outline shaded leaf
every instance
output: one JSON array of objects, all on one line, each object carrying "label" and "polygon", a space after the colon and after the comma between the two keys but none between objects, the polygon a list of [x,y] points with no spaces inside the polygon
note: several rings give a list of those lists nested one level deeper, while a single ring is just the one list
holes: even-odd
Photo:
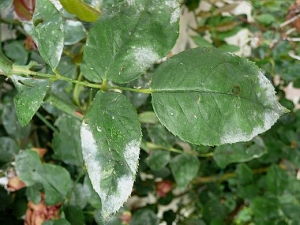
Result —
[{"label": "shaded leaf", "polygon": [[14,97],[14,102],[16,109],[17,116],[20,123],[23,126],[27,125],[30,121],[43,102],[45,96],[50,87],[50,80],[40,79],[25,78],[13,75],[12,80],[18,90],[18,94]]},{"label": "shaded leaf", "polygon": [[60,60],[64,45],[64,29],[63,20],[61,14],[49,0],[37,0],[35,11],[33,17],[34,28],[32,32],[32,36],[38,48],[40,54],[47,64],[48,64],[54,69],[56,68]]},{"label": "shaded leaf", "polygon": [[80,21],[66,20],[64,25],[65,29],[65,39],[64,41],[65,45],[71,45],[75,44],[81,40],[86,36],[86,30],[82,23]]},{"label": "shaded leaf", "polygon": [[219,50],[208,48],[196,48],[180,53],[161,65],[154,73],[152,83],[152,103],[156,114],[161,123],[175,135],[179,136],[183,140],[192,143],[202,145],[217,145],[251,140],[256,135],[269,129],[286,110],[277,101],[274,89],[270,82],[263,75],[255,65],[244,59]]},{"label": "shaded leaf", "polygon": [[171,160],[170,165],[172,173],[179,188],[183,188],[186,187],[191,180],[196,177],[200,164],[198,159],[195,157],[191,155],[185,154],[181,154],[176,156]]},{"label": "shaded leaf", "polygon": [[70,204],[74,206],[78,206],[81,210],[82,209],[86,206],[87,202],[87,196],[83,185],[79,183],[74,186],[76,187],[73,187],[73,190],[71,194],[70,200]]},{"label": "shaded leaf", "polygon": [[103,14],[90,31],[84,53],[84,59],[90,72],[84,75],[86,78],[95,82],[100,82],[104,79],[109,79],[118,83],[125,83],[138,77],[157,60],[168,54],[175,43],[178,36],[178,21],[180,13],[179,8],[179,3],[175,0],[169,0],[165,1],[159,0],[141,0],[139,1],[124,1],[124,3]]},{"label": "shaded leaf", "polygon": [[34,185],[36,183],[41,183],[45,190],[46,200],[46,204],[50,205],[54,205],[61,201],[66,197],[70,187],[71,183],[71,179],[69,174],[67,170],[62,167],[56,165],[48,164],[42,164],[38,155],[35,151],[29,150],[21,152],[16,156],[16,171],[21,180],[28,186]]},{"label": "shaded leaf", "polygon": [[112,92],[106,93],[97,92],[92,106],[86,115],[81,127],[81,141],[83,156],[91,182],[93,187],[100,197],[102,202],[102,212],[104,218],[117,211],[127,199],[131,192],[137,168],[139,155],[139,147],[141,139],[141,131],[136,112],[132,105],[128,101],[124,95]]},{"label": "shaded leaf", "polygon": [[279,195],[283,192],[285,191],[287,182],[287,173],[277,165],[273,165],[268,169],[267,178],[267,185],[268,191],[274,194],[275,195]]},{"label": "shaded leaf", "polygon": [[164,168],[168,163],[170,159],[170,152],[161,150],[153,150],[155,151],[151,151],[149,156],[145,159],[146,164],[153,170],[160,170]]},{"label": "shaded leaf", "polygon": [[24,43],[14,40],[4,44],[3,48],[5,55],[15,63],[18,64],[25,65],[28,63],[28,59],[29,53],[25,48]]},{"label": "shaded leaf", "polygon": [[48,220],[42,223],[42,225],[72,225],[65,219],[59,219],[55,220]]},{"label": "shaded leaf", "polygon": [[55,122],[55,126],[59,129],[59,133],[54,133],[53,142],[54,157],[61,160],[67,164],[82,166],[83,164],[83,160],[81,147],[80,136],[80,126],[81,122],[73,117],[64,114],[58,118]]},{"label": "shaded leaf", "polygon": [[74,14],[81,20],[88,22],[93,22],[97,20],[101,14],[101,12],[94,8],[89,5],[82,0],[59,0],[63,7],[66,11],[72,14]]},{"label": "shaded leaf", "polygon": [[16,142],[12,139],[8,137],[0,137],[0,166],[3,164],[11,162],[15,155],[16,154],[17,154],[20,148],[19,147]]},{"label": "shaded leaf", "polygon": [[66,219],[72,224],[70,225],[81,225],[85,224],[85,221],[84,216],[82,211],[78,206],[68,205],[69,206],[64,206],[64,211]]},{"label": "shaded leaf", "polygon": [[242,162],[246,162],[251,160],[255,158],[258,158],[267,153],[267,150],[264,145],[263,140],[258,137],[253,139],[253,142],[245,143],[236,143],[232,145],[229,144],[227,145],[218,146],[215,150],[213,156],[214,159],[217,164],[220,168],[225,168],[228,164],[233,163]]},{"label": "shaded leaf", "polygon": [[159,223],[159,219],[153,211],[149,209],[141,209],[139,210],[133,214],[130,224],[131,225],[158,225]]}]

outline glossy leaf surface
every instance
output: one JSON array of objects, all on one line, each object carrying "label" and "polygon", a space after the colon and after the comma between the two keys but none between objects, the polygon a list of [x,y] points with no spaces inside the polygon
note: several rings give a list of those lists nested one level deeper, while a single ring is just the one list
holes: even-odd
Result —
[{"label": "glossy leaf surface", "polygon": [[255,136],[269,129],[286,110],[277,101],[274,89],[271,83],[259,70],[254,64],[244,59],[222,51],[210,48],[196,48],[181,53],[171,58],[160,66],[155,72],[153,76],[152,87],[153,91],[152,96],[152,103],[156,114],[161,123],[169,129],[174,134],[178,136],[183,140],[191,143],[205,145],[217,145],[251,140]]},{"label": "glossy leaf surface", "polygon": [[105,218],[115,212],[120,208],[130,195],[133,185],[137,168],[139,156],[139,148],[141,137],[141,131],[136,112],[132,105],[128,101],[124,95],[112,92],[106,93],[97,92],[93,105],[87,113],[81,127],[81,142],[84,160],[93,187],[100,197],[102,202],[102,213]]},{"label": "glossy leaf surface", "polygon": [[32,32],[32,36],[34,40],[37,45],[40,54],[47,64],[49,64],[52,68],[56,68],[60,60],[64,45],[64,26],[62,17],[59,11],[55,7],[49,0],[37,0],[35,11],[33,17],[34,28]]},{"label": "glossy leaf surface", "polygon": [[20,123],[23,126],[27,125],[30,121],[43,102],[45,96],[50,87],[50,83],[49,80],[41,79],[36,79],[19,77],[14,75],[12,79],[15,85],[18,90],[18,94],[15,96],[14,101],[16,109],[17,116]]},{"label": "glossy leaf surface", "polygon": [[93,22],[97,20],[101,14],[99,11],[87,4],[82,0],[59,0],[63,7],[66,11],[72,14],[75,14],[80,20],[88,22]]},{"label": "glossy leaf surface", "polygon": [[46,200],[46,204],[54,205],[61,201],[66,197],[70,187],[71,183],[71,179],[69,174],[67,170],[61,167],[56,165],[46,164],[42,164],[37,153],[31,150],[26,150],[19,153],[16,157],[16,171],[21,180],[28,186],[34,185],[36,183],[41,183],[45,190]]},{"label": "glossy leaf surface", "polygon": [[86,78],[95,82],[101,82],[102,79],[109,79],[118,83],[125,83],[134,79],[139,76],[156,61],[169,53],[175,42],[178,36],[179,5],[176,0],[142,0],[138,1],[126,1],[121,5],[117,5],[113,10],[103,14],[91,30],[85,47],[84,58],[90,73],[85,74]]}]

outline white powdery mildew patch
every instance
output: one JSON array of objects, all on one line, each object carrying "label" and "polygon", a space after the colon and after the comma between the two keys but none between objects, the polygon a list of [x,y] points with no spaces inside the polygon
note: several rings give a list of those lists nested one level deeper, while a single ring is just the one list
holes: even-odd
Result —
[{"label": "white powdery mildew patch", "polygon": [[117,191],[114,195],[109,195],[101,196],[101,200],[106,203],[104,204],[106,205],[102,205],[102,209],[104,218],[108,217],[111,214],[119,210],[123,203],[127,200],[131,193],[134,181],[134,176],[132,175],[127,175],[119,178],[117,182],[118,183],[117,187]]},{"label": "white powdery mildew patch", "polygon": [[135,0],[127,0],[128,5],[130,6],[134,4],[135,4]]},{"label": "white powdery mildew patch", "polygon": [[101,192],[100,187],[100,180],[99,171],[101,170],[101,166],[99,162],[100,161],[95,160],[95,154],[96,156],[98,150],[97,145],[89,126],[87,124],[83,123],[81,127],[80,134],[82,142],[81,143],[82,150],[83,156],[88,173],[90,179],[93,187],[97,194],[100,196]]},{"label": "white powdery mildew patch", "polygon": [[177,22],[179,19],[180,15],[180,11],[179,6],[177,2],[178,1],[171,0],[167,0],[166,2],[165,0],[165,5],[173,9],[174,11],[172,12],[170,22],[171,24]]},{"label": "white powdery mildew patch", "polygon": [[139,159],[140,146],[140,142],[136,140],[132,140],[125,146],[124,157],[127,161],[127,163],[130,168],[132,173],[134,174],[136,172],[138,159]]},{"label": "white powdery mildew patch", "polygon": [[[248,141],[259,134],[264,132],[271,128],[285,110],[277,101],[274,88],[269,80],[263,75],[261,71],[259,71],[258,75],[258,80],[261,91],[262,90],[264,97],[263,101],[267,102],[269,107],[274,107],[271,109],[266,107],[263,115],[256,115],[261,117],[263,123],[254,127],[251,133],[247,133],[241,130],[242,129],[237,129],[233,127],[229,127],[225,133],[221,138],[220,142],[223,144],[230,143],[234,143],[242,141]],[[262,96],[258,92],[258,97]]]},{"label": "white powdery mildew patch", "polygon": [[148,67],[152,64],[157,60],[160,58],[157,54],[157,53],[152,50],[151,48],[147,47],[133,47],[133,51],[134,57],[139,67],[140,67],[143,69],[147,68]]}]

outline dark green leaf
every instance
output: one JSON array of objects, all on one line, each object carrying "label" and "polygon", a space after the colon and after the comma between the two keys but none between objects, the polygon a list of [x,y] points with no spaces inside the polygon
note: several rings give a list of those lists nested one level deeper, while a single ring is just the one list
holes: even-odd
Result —
[{"label": "dark green leaf", "polygon": [[140,209],[134,213],[130,223],[130,225],[157,225],[159,224],[159,220],[155,213],[152,211],[148,209]]},{"label": "dark green leaf", "polygon": [[257,197],[251,202],[250,206],[252,210],[256,220],[260,222],[259,224],[267,224],[268,221],[274,221],[275,218],[279,218],[279,203],[277,199],[278,198],[268,197]]},{"label": "dark green leaf", "polygon": [[268,191],[269,191],[275,195],[280,195],[285,190],[287,182],[287,173],[277,165],[273,165],[268,169],[267,178],[267,185]]},{"label": "dark green leaf", "polygon": [[34,115],[41,105],[46,94],[50,87],[50,83],[49,80],[42,80],[36,79],[19,77],[14,75],[13,74],[12,79],[15,85],[18,90],[18,94],[15,96],[14,101],[16,109],[17,116],[21,125],[24,126],[28,124]]},{"label": "dark green leaf", "polygon": [[66,197],[70,187],[71,183],[70,175],[65,168],[56,165],[48,164],[42,164],[37,153],[31,150],[27,150],[19,153],[16,157],[16,171],[21,180],[24,181],[27,186],[30,186],[36,183],[41,183],[45,190],[46,200],[46,204],[54,205],[61,201]]},{"label": "dark green leaf", "polygon": [[17,117],[14,104],[9,103],[4,106],[4,107],[1,120],[2,118],[3,125],[7,133],[13,137],[17,139],[21,139],[27,137],[30,131],[30,127],[29,125],[22,128],[17,118]]},{"label": "dark green leaf", "polygon": [[28,59],[29,52],[25,50],[25,48],[24,43],[23,43],[19,41],[11,41],[13,42],[6,43],[3,48],[6,56],[10,58],[14,63],[24,65],[27,63]]},{"label": "dark green leaf", "polygon": [[120,208],[130,195],[132,188],[137,168],[139,156],[139,147],[141,139],[141,131],[136,112],[132,105],[128,101],[124,95],[112,92],[106,93],[97,92],[92,106],[86,115],[81,128],[81,143],[83,152],[83,156],[91,182],[93,187],[100,197],[102,202],[102,210],[104,218],[115,212]]},{"label": "dark green leaf", "polygon": [[246,162],[251,160],[255,158],[258,158],[267,153],[267,151],[265,147],[262,139],[258,137],[257,137],[253,139],[253,142],[242,143],[238,143],[219,146],[215,149],[213,156],[214,159],[217,164],[220,168],[225,168],[228,164],[232,163],[241,162]]},{"label": "dark green leaf", "polygon": [[33,17],[34,28],[32,32],[32,36],[38,47],[39,51],[45,62],[49,65],[54,69],[56,68],[60,60],[64,45],[64,26],[62,17],[59,11],[55,7],[49,0],[38,0],[36,2],[35,11]]},{"label": "dark green leaf", "polygon": [[181,53],[171,58],[160,66],[155,72],[153,76],[152,87],[153,91],[152,96],[152,101],[155,112],[161,123],[169,129],[174,134],[178,136],[183,140],[194,144],[211,145],[217,145],[251,140],[256,135],[269,129],[286,110],[277,101],[273,86],[263,75],[255,65],[244,59],[219,50],[208,48],[196,48]]},{"label": "dark green leaf", "polygon": [[79,207],[71,205],[67,205],[69,206],[64,206],[64,211],[66,219],[72,224],[70,225],[81,225],[85,224],[84,216],[82,211]]},{"label": "dark green leaf", "polygon": [[177,184],[179,188],[183,188],[186,187],[191,180],[196,177],[200,164],[198,159],[195,157],[191,155],[185,154],[180,154],[173,158],[170,163],[171,170]]},{"label": "dark green leaf", "polygon": [[78,206],[81,210],[82,209],[86,206],[87,202],[87,197],[84,186],[81,184],[79,183],[74,186],[73,189],[70,200],[70,204],[74,206]]},{"label": "dark green leaf", "polygon": [[20,148],[19,147],[16,142],[12,139],[8,137],[0,137],[0,165],[11,162],[14,157],[18,152]]},{"label": "dark green leaf", "polygon": [[42,225],[72,225],[65,219],[60,219],[56,220],[49,220],[42,223]]},{"label": "dark green leaf", "polygon": [[148,166],[153,170],[160,170],[164,168],[168,163],[170,159],[170,152],[161,150],[153,150],[155,151],[150,151],[150,155],[147,157],[145,161]]},{"label": "dark green leaf", "polygon": [[83,161],[81,149],[80,136],[80,126],[81,122],[74,118],[64,114],[56,120],[55,125],[59,130],[59,132],[54,134],[53,143],[53,149],[55,154],[54,157],[63,161],[68,164],[80,166],[83,165]]},{"label": "dark green leaf", "polygon": [[175,0],[141,0],[139,1],[124,1],[124,4],[118,5],[115,9],[103,14],[90,31],[84,53],[84,58],[88,68],[91,72],[85,75],[87,79],[96,82],[101,82],[102,79],[108,79],[118,83],[125,83],[138,77],[157,60],[168,54],[175,43],[178,36],[178,21],[180,13],[179,8],[179,3]]}]

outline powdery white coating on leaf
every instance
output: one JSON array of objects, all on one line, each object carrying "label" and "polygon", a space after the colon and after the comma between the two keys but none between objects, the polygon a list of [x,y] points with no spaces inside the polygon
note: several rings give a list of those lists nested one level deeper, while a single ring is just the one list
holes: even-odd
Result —
[{"label": "powdery white coating on leaf", "polygon": [[133,53],[136,61],[139,66],[144,69],[145,68],[150,67],[150,65],[154,63],[154,62],[160,58],[155,51],[148,47],[133,47]]},{"label": "powdery white coating on leaf", "polygon": [[113,212],[114,212],[118,211],[125,201],[127,200],[131,193],[133,186],[134,180],[134,176],[129,175],[131,176],[126,175],[121,177],[117,180],[117,189],[115,194],[102,196],[101,197],[102,202],[105,202],[105,205],[102,205],[103,217],[106,218]]},{"label": "powdery white coating on leaf", "polygon": [[167,0],[166,2],[165,0],[165,5],[173,9],[174,11],[172,12],[170,22],[171,24],[177,22],[179,19],[180,15],[180,11],[179,6],[176,0]]},{"label": "powdery white coating on leaf", "polygon": [[[286,111],[285,108],[280,105],[277,101],[274,88],[269,80],[263,75],[261,71],[259,71],[258,78],[260,88],[262,93],[257,93],[258,98],[264,94],[264,101],[268,101],[268,106],[273,108],[267,108],[266,106],[264,113],[261,117],[263,120],[261,125],[254,127],[251,133],[247,133],[238,128],[230,127],[226,127],[226,133],[222,136],[221,140],[221,144],[234,143],[242,141],[248,141],[259,134],[264,132],[270,129],[282,114]],[[255,114],[257,112],[252,112]]]},{"label": "powdery white coating on leaf", "polygon": [[130,142],[125,146],[124,157],[127,161],[128,166],[129,166],[132,173],[135,174],[135,173],[137,169],[137,162],[139,158],[140,144],[140,142],[136,140],[134,140]]},{"label": "powdery white coating on leaf", "polygon": [[95,160],[95,154],[97,154],[98,148],[95,140],[89,126],[87,124],[83,123],[82,124],[80,134],[82,142],[81,142],[83,158],[85,162],[85,164],[87,168],[88,174],[92,184],[93,188],[100,197],[101,192],[100,187],[100,182],[101,180],[99,174],[100,169],[101,171],[101,166],[99,162],[100,161]]}]

